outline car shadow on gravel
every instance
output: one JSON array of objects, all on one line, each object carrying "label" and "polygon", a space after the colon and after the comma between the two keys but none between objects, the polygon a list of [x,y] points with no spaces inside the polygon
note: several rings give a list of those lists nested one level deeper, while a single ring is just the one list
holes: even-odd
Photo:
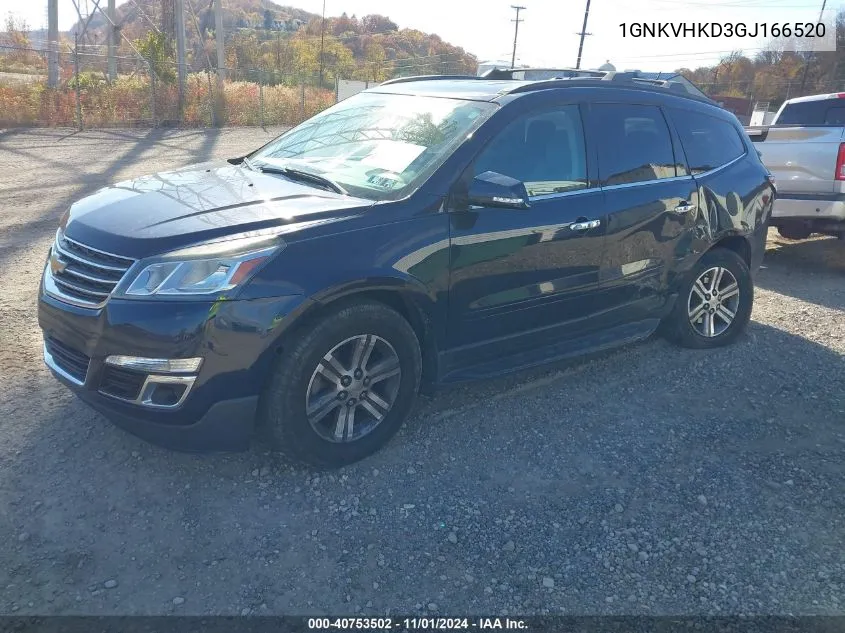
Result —
[{"label": "car shadow on gravel", "polygon": [[[7,128],[3,129],[0,129],[0,144],[9,139],[22,133],[23,132],[27,131],[27,128]],[[0,145],[0,151],[4,148]]]},{"label": "car shadow on gravel", "polygon": [[780,239],[770,240],[761,271],[755,280],[756,284],[761,288],[823,306],[839,310],[845,310],[845,241],[834,238],[822,238],[802,241],[795,241]]},{"label": "car shadow on gravel", "polygon": [[[139,163],[144,159],[145,155],[165,144],[174,135],[174,131],[154,127],[140,136],[128,136],[119,132],[99,131],[92,131],[92,134],[103,134],[124,138],[132,144],[127,151],[113,157],[104,169],[92,173],[77,171],[72,164],[50,160],[40,153],[32,153],[23,148],[16,148],[0,144],[0,161],[8,160],[9,156],[3,156],[4,153],[11,155],[11,160],[20,159],[50,164],[58,171],[67,172],[67,184],[74,184],[74,179],[78,179],[78,185],[71,195],[66,196],[41,214],[35,216],[27,223],[16,228],[14,235],[5,241],[0,248],[0,266],[13,257],[16,252],[27,249],[33,244],[47,237],[55,231],[61,214],[74,202],[115,181],[118,173],[128,165]],[[221,129],[210,129],[202,132],[202,140],[192,157],[169,167],[174,168],[188,165],[197,161],[197,157],[206,157],[211,156],[221,133]],[[56,141],[63,141],[65,137],[57,137]]]},{"label": "car shadow on gravel", "polygon": [[[844,407],[845,389],[830,389],[814,383],[799,385],[788,380],[798,367],[814,367],[814,375],[824,375],[826,385],[845,385],[845,364],[840,353],[803,338],[758,322],[751,322],[748,330],[735,345],[709,351],[688,350],[676,347],[656,336],[643,343],[573,361],[565,361],[499,378],[449,386],[420,397],[411,418],[394,441],[368,461],[389,460],[407,452],[407,442],[430,437],[434,429],[448,429],[451,419],[484,412],[485,424],[489,422],[496,433],[514,428],[504,415],[499,425],[495,413],[496,403],[517,404],[523,398],[528,402],[546,397],[548,391],[566,392],[568,382],[581,383],[588,379],[589,390],[578,386],[567,398],[572,401],[593,402],[599,412],[610,403],[595,399],[602,392],[609,397],[621,396],[650,384],[648,396],[654,398],[700,397],[698,388],[692,383],[687,387],[676,384],[673,372],[694,384],[696,374],[711,376],[714,370],[718,382],[733,386],[736,391],[731,397],[744,398],[749,389],[740,389],[740,385],[755,385],[772,394],[787,396],[804,394],[817,402],[817,413],[822,414],[825,401]],[[71,453],[70,447],[80,448],[85,456],[91,456],[81,435],[95,434],[103,441],[120,452],[143,449],[155,462],[155,475],[160,476],[197,465],[247,464],[271,454],[257,439],[249,451],[238,453],[201,454],[181,453],[149,444],[119,429],[57,385],[53,385],[63,403],[50,417],[33,420],[35,446],[28,442],[33,455],[50,453],[41,443],[63,439],[61,452]],[[537,415],[526,419],[527,427],[546,427],[549,420],[538,410]],[[447,448],[452,453],[475,449],[463,442]],[[753,366],[741,368],[741,359],[753,356]],[[281,468],[288,466],[282,457],[270,460]],[[310,470],[291,465],[291,472]],[[705,400],[701,413],[707,415],[708,408]]]},{"label": "car shadow on gravel", "polygon": [[[706,608],[689,576],[727,584],[732,594],[713,592],[709,598],[723,609],[804,613],[839,608],[816,575],[821,560],[828,569],[845,565],[842,543],[845,394],[845,365],[836,351],[755,321],[735,346],[706,352],[680,349],[656,339],[577,364],[468,385],[421,399],[409,424],[378,454],[335,473],[314,473],[257,449],[235,455],[186,455],[151,446],[119,430],[69,395],[41,370],[0,412],[19,427],[0,457],[0,496],[10,511],[0,514],[0,533],[10,536],[0,548],[0,586],[19,584],[27,600],[53,612],[97,609],[97,613],[170,613],[172,596],[187,595],[193,612],[218,613],[269,603],[269,613],[341,612],[348,593],[382,613],[385,607],[407,612],[432,593],[440,608],[493,613],[505,606],[525,612],[629,613],[648,603],[649,613],[689,613]],[[507,592],[485,592],[463,580],[465,570],[511,583],[520,601]],[[432,573],[457,574],[454,586],[431,581],[419,568],[432,554]],[[121,582],[115,591],[103,593],[102,582],[113,577]],[[539,583],[544,576],[556,578],[554,590]],[[602,552],[610,566],[596,565],[595,551]],[[633,591],[636,603],[616,605]],[[635,586],[624,574],[638,574]]]}]

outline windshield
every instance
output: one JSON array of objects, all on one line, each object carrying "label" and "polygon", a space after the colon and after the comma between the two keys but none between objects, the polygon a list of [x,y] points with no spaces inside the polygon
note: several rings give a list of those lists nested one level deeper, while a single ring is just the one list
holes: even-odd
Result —
[{"label": "windshield", "polygon": [[411,193],[460,145],[462,141],[495,111],[496,104],[446,98],[372,93],[360,93],[335,105],[301,124],[249,157],[256,167],[292,168],[321,175],[340,185],[351,194],[375,200],[399,199]]}]

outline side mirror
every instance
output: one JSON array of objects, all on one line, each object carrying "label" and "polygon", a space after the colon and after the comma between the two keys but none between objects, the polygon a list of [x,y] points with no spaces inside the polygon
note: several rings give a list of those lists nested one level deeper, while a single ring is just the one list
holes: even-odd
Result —
[{"label": "side mirror", "polygon": [[514,178],[492,171],[488,171],[476,176],[469,185],[467,196],[467,204],[486,207],[520,209],[528,209],[530,205],[526,188],[522,182]]}]

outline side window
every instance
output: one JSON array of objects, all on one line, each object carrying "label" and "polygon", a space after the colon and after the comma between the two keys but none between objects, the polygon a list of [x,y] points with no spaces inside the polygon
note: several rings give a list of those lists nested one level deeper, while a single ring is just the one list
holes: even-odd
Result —
[{"label": "side window", "polygon": [[743,155],[746,149],[737,129],[727,121],[695,112],[672,108],[670,113],[683,145],[692,174],[698,174],[721,166]]},{"label": "side window", "polygon": [[670,133],[662,112],[657,106],[622,104],[599,104],[592,105],[592,119],[598,145],[600,177],[603,185],[618,185],[673,177],[677,175]]},{"label": "side window", "polygon": [[524,183],[530,197],[576,190],[587,187],[586,153],[580,112],[577,105],[566,105],[553,110],[521,116],[510,123],[481,151],[474,164],[475,175],[488,171],[493,171],[518,179]]}]

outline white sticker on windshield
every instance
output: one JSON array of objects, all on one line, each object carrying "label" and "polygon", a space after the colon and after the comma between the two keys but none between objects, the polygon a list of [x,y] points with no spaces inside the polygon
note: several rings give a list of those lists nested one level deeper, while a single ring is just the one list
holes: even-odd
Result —
[{"label": "white sticker on windshield", "polygon": [[359,162],[397,173],[402,173],[426,148],[422,146],[399,141],[385,140],[374,143],[373,150]]},{"label": "white sticker on windshield", "polygon": [[371,175],[367,180],[367,182],[374,185],[384,189],[393,189],[399,182],[395,179],[387,176],[379,175]]}]

